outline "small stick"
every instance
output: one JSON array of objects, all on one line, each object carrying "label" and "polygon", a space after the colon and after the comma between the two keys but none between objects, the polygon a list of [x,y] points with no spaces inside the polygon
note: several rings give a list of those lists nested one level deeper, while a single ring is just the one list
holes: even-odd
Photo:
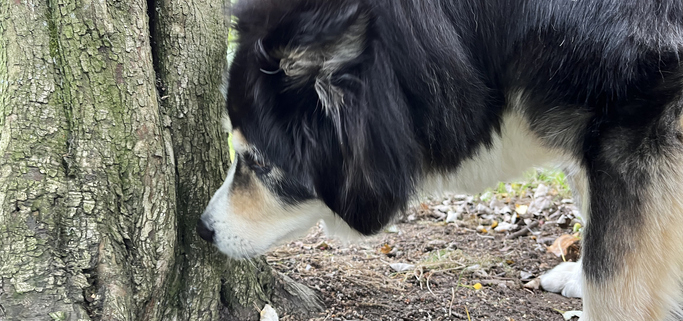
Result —
[{"label": "small stick", "polygon": [[449,318],[452,314],[452,307],[455,297],[455,292],[453,287],[450,289],[452,290],[451,293],[452,291],[452,296],[449,307]]},{"label": "small stick", "polygon": [[432,291],[430,287],[429,281],[430,283],[430,278],[433,273],[431,273],[427,275],[426,282],[427,288],[431,294],[435,297],[437,297]]},{"label": "small stick", "polygon": [[537,227],[539,225],[539,221],[535,221],[531,223],[524,228],[518,231],[507,236],[506,239],[513,239],[518,237],[523,236],[527,234],[532,231],[529,229]]}]

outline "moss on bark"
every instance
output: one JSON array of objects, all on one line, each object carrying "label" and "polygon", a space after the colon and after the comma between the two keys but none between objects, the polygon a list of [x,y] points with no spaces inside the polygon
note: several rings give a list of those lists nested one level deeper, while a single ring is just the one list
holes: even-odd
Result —
[{"label": "moss on bark", "polygon": [[0,2],[0,320],[257,320],[254,304],[274,303],[285,311],[315,309],[318,303],[307,300],[312,294],[272,272],[263,259],[232,263],[194,234],[195,223],[214,190],[220,185],[229,162],[227,138],[219,126],[224,103],[218,89],[225,62],[227,21],[222,1],[126,1],[54,0],[46,2],[13,0]]}]

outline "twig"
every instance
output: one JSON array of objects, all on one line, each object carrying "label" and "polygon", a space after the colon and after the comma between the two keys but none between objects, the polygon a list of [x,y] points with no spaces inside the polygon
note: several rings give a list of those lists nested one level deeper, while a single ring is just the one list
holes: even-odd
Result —
[{"label": "twig", "polygon": [[392,307],[388,305],[379,303],[361,302],[357,305],[365,307],[381,307],[387,309],[392,309]]},{"label": "twig", "polygon": [[427,276],[426,281],[427,288],[430,293],[435,297],[437,297],[432,291],[430,287],[430,282],[429,284],[430,278],[431,277],[433,273],[429,273]]},{"label": "twig", "polygon": [[452,307],[455,297],[455,291],[453,287],[451,289],[452,295],[449,307],[448,313],[449,317],[452,315]]},{"label": "twig", "polygon": [[458,276],[458,278],[456,282],[456,286],[460,287],[458,286],[462,285],[460,283],[462,276],[465,271],[466,270],[462,270]]},{"label": "twig", "polygon": [[507,236],[506,239],[513,239],[518,237],[523,236],[531,232],[533,232],[529,229],[537,227],[540,223],[538,221],[534,221],[520,230]]}]

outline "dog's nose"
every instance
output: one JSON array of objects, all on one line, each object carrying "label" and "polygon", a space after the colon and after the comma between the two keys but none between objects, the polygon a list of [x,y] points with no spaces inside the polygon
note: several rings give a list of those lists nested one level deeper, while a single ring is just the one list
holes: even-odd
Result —
[{"label": "dog's nose", "polygon": [[214,239],[215,231],[206,226],[205,222],[204,221],[200,219],[197,225],[196,229],[199,236],[203,239],[211,243],[213,243]]}]

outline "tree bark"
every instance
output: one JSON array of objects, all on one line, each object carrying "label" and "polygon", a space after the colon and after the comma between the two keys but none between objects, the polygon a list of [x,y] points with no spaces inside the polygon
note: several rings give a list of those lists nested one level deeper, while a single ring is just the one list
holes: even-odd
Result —
[{"label": "tree bark", "polygon": [[218,89],[226,61],[227,19],[222,1],[117,1],[61,0],[41,1],[12,0],[0,2],[0,320],[246,320],[259,319],[255,307],[268,302],[289,313],[316,308],[316,302],[308,300],[311,293],[273,273],[263,259],[246,262],[228,262],[226,258],[196,236],[193,227],[214,190],[220,185],[229,163],[226,134],[219,130],[223,99]]}]

